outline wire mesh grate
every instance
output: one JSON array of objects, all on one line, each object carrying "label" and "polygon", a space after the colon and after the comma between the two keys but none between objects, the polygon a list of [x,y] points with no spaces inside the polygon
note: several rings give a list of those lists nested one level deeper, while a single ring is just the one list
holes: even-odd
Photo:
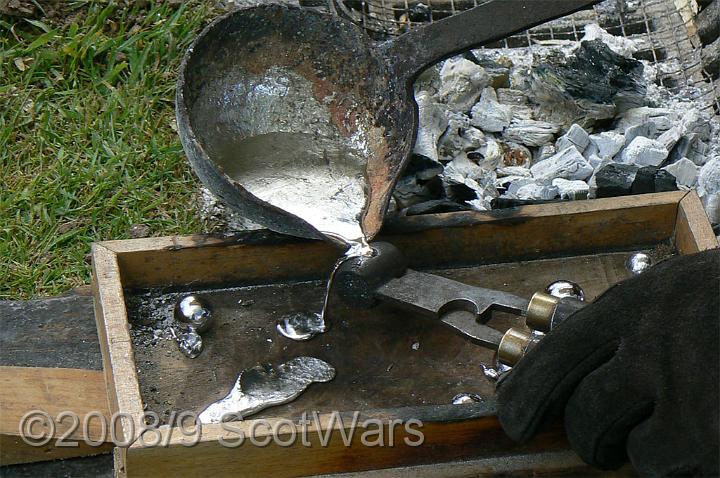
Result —
[{"label": "wire mesh grate", "polygon": [[[593,9],[576,13],[488,45],[484,48],[531,48],[539,42],[550,40],[579,40],[583,37],[585,24],[596,23],[613,35],[625,37],[635,41],[638,47],[635,57],[647,61],[658,69],[657,82],[671,91],[693,92],[693,100],[720,114],[720,80],[712,78],[703,68],[701,57],[701,44],[696,34],[693,19],[698,10],[695,0],[607,0],[596,5]],[[390,38],[427,23],[442,19],[486,2],[482,0],[332,0],[335,11],[360,25],[374,38],[380,40]]]}]

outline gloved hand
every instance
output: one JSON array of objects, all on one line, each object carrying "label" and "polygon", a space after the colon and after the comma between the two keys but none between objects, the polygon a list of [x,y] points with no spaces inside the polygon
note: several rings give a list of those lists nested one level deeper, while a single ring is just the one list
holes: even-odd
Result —
[{"label": "gloved hand", "polygon": [[595,301],[560,324],[526,355],[498,386],[499,418],[508,435],[519,442],[529,439],[546,416],[564,411],[565,428],[572,447],[586,463],[607,469],[617,468],[629,459],[640,474],[655,476],[718,476],[720,449],[719,398],[720,334],[720,249],[663,261],[642,274],[616,285]]}]

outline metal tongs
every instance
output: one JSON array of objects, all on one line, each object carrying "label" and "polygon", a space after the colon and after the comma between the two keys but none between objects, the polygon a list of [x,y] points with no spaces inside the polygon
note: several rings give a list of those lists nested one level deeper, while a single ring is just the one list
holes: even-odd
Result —
[{"label": "metal tongs", "polygon": [[[529,300],[506,292],[469,285],[436,275],[409,269],[402,253],[394,245],[384,242],[372,243],[373,255],[368,257],[355,257],[341,264],[336,272],[335,292],[347,303],[355,307],[370,308],[383,302],[427,319],[439,321],[474,343],[496,351],[498,360],[504,365],[513,366],[534,346],[540,335],[532,331],[546,333],[587,304],[572,297],[560,298],[541,292],[536,292]],[[503,332],[487,325],[493,311],[507,312],[525,318],[525,327],[519,324]]]}]

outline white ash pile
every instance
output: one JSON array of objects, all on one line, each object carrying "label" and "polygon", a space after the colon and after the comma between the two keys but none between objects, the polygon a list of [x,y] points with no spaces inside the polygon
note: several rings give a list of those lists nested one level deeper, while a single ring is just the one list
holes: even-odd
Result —
[{"label": "white ash pile", "polygon": [[262,226],[246,218],[228,206],[215,196],[204,186],[200,186],[196,194],[196,205],[199,216],[203,224],[203,231],[213,233],[229,233],[241,231],[262,229]]},{"label": "white ash pile", "polygon": [[701,96],[690,87],[680,95],[655,84],[657,69],[631,56],[637,50],[631,40],[610,35],[596,25],[588,25],[582,42],[561,41],[525,49],[478,50],[449,59],[425,71],[414,84],[420,123],[414,154],[407,170],[399,182],[394,195],[397,208],[407,215],[468,209],[484,210],[551,200],[573,200],[696,188],[713,223],[720,223],[720,123],[710,108],[694,99]]}]

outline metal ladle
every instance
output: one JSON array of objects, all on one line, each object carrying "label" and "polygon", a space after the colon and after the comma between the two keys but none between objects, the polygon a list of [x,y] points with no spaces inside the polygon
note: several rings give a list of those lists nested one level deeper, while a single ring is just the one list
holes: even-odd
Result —
[{"label": "metal ladle", "polygon": [[412,31],[385,43],[374,43],[361,27],[342,19],[318,12],[278,5],[262,5],[225,14],[206,27],[187,52],[181,66],[176,96],[178,129],[186,153],[200,179],[215,194],[245,216],[276,231],[304,237],[331,237],[346,243],[360,233],[368,241],[379,232],[392,190],[413,148],[418,121],[412,86],[415,78],[425,67],[463,50],[490,42],[593,5],[599,0],[495,0]]}]

